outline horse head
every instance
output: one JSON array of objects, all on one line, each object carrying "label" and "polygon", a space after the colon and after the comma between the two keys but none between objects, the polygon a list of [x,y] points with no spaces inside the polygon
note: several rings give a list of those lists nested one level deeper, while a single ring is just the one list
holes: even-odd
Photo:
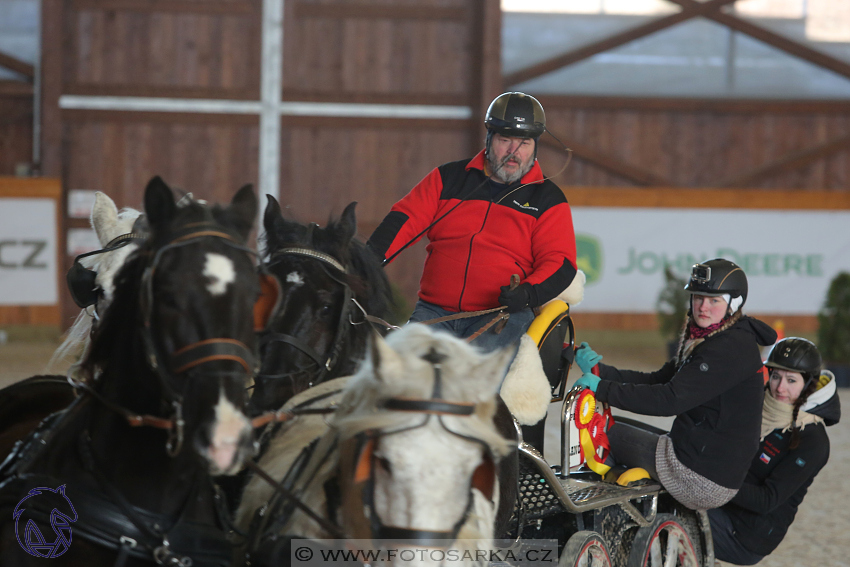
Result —
[{"label": "horse head", "polygon": [[337,517],[347,537],[369,540],[405,540],[424,547],[473,547],[490,545],[499,495],[495,472],[499,461],[513,449],[511,443],[498,433],[494,421],[499,387],[511,357],[510,348],[485,355],[458,338],[416,323],[391,333],[386,341],[377,336],[362,369],[350,380],[331,425],[339,437],[339,462],[337,474],[341,506]]},{"label": "horse head", "polygon": [[81,367],[97,380],[102,399],[136,414],[159,415],[169,428],[168,453],[176,457],[190,448],[201,457],[213,474],[237,472],[244,460],[253,454],[252,430],[244,412],[245,386],[258,365],[253,308],[261,289],[252,251],[245,246],[257,214],[257,200],[250,185],[242,188],[225,208],[194,201],[178,207],[170,188],[157,176],[147,185],[144,199],[149,236],[116,277],[114,300],[94,334],[90,353]]},{"label": "horse head", "polygon": [[376,256],[355,238],[357,228],[354,202],[348,205],[338,220],[330,220],[325,228],[315,224],[307,225],[283,218],[278,202],[270,195],[264,217],[266,236],[267,269],[281,282],[281,302],[261,338],[262,368],[256,379],[250,407],[255,412],[278,409],[292,396],[325,379],[351,374],[365,351],[369,332],[368,325],[362,325],[365,313],[382,316],[389,303],[389,283]]}]

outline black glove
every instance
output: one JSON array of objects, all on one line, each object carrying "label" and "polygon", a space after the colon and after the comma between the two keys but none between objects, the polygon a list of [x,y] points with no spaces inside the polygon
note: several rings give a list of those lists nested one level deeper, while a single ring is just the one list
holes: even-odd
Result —
[{"label": "black glove", "polygon": [[516,313],[526,308],[530,307],[531,299],[533,290],[531,284],[524,282],[511,291],[510,286],[502,286],[500,295],[498,300],[500,304],[507,307],[507,313]]}]

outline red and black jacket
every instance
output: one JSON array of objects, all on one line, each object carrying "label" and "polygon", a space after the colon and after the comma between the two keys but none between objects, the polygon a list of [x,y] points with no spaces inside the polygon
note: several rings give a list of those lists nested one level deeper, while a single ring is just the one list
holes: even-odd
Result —
[{"label": "red and black jacket", "polygon": [[458,206],[428,230],[427,258],[420,284],[419,299],[453,311],[475,311],[497,307],[501,286],[508,285],[512,274],[519,274],[522,281],[532,284],[531,308],[555,297],[571,283],[576,273],[576,246],[570,207],[560,187],[544,178],[538,163],[520,180],[493,197],[484,170],[485,160],[483,151],[472,159],[445,164],[433,170],[403,198],[397,202],[369,239],[368,245],[383,258],[389,257],[453,207]]}]

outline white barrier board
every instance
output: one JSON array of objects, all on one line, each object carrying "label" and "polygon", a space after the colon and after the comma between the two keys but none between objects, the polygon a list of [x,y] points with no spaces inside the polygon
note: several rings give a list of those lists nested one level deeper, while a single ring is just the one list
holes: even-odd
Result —
[{"label": "white barrier board", "polygon": [[0,203],[0,305],[55,305],[58,301],[56,256],[57,252],[56,205],[54,200],[43,198],[1,198]]},{"label": "white barrier board", "polygon": [[745,311],[797,315],[815,315],[821,307],[831,279],[841,271],[850,271],[850,211],[697,209],[573,207],[573,217],[578,249],[578,267],[584,270],[588,277],[584,300],[576,309],[591,312],[655,312],[656,300],[664,284],[664,264],[669,263],[677,275],[687,278],[693,263],[722,256],[739,264],[748,276],[749,290]]}]

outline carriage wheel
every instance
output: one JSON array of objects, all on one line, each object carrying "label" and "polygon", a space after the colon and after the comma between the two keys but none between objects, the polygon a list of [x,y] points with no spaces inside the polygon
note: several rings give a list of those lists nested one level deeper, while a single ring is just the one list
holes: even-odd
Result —
[{"label": "carriage wheel", "polygon": [[612,563],[607,550],[607,544],[601,535],[593,531],[580,531],[571,536],[564,548],[559,563],[559,567],[612,567]]},{"label": "carriage wheel", "polygon": [[659,514],[650,526],[639,528],[634,539],[628,562],[628,567],[699,567],[700,565],[694,546],[684,527],[680,524],[676,517],[670,514]]}]

